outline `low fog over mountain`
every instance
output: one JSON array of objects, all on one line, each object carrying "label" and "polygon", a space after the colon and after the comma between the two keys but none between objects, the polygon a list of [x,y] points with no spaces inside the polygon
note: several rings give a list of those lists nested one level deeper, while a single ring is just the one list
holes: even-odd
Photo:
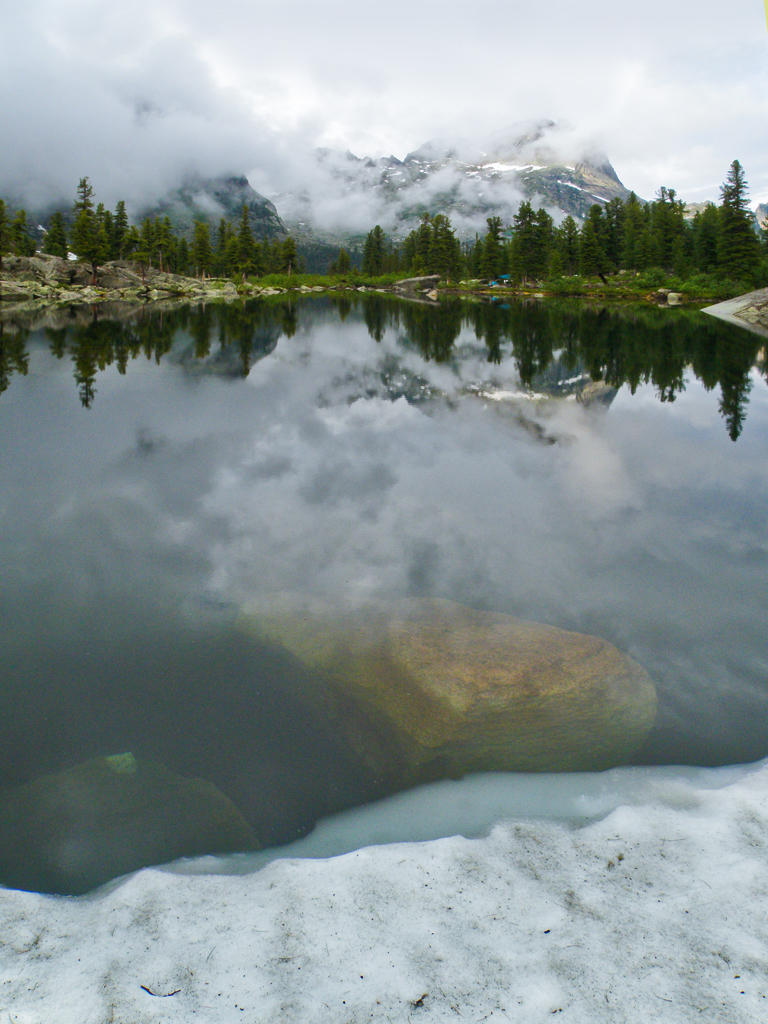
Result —
[{"label": "low fog over mountain", "polygon": [[332,239],[367,231],[377,222],[387,231],[398,235],[412,229],[423,213],[447,213],[459,235],[468,236],[485,229],[486,218],[496,214],[509,224],[523,199],[547,208],[559,221],[567,214],[583,219],[592,204],[629,196],[606,155],[585,147],[552,121],[547,120],[514,126],[480,145],[438,139],[427,143],[400,160],[393,156],[373,159],[328,149],[317,149],[301,183],[273,197],[281,217],[297,234],[310,233]]}]

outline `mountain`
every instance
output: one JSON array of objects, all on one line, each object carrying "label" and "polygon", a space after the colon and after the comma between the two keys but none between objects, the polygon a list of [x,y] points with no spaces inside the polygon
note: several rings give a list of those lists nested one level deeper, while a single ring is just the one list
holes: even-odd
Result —
[{"label": "mountain", "polygon": [[284,237],[288,232],[273,203],[254,190],[245,176],[224,176],[208,179],[192,175],[179,187],[169,192],[164,199],[140,211],[135,219],[139,223],[147,217],[169,217],[175,230],[191,239],[195,222],[201,220],[208,223],[213,237],[222,218],[237,224],[241,217],[243,204],[248,204],[250,224],[254,236],[260,239],[267,238]]},{"label": "mountain", "polygon": [[393,156],[374,159],[327,149],[317,150],[301,188],[275,196],[275,201],[292,233],[333,243],[365,233],[377,222],[388,232],[402,236],[414,227],[422,214],[447,213],[460,236],[469,237],[484,231],[486,218],[496,214],[509,224],[524,198],[557,214],[583,220],[592,204],[630,195],[605,154],[579,150],[553,121],[542,121],[516,126],[481,146],[433,139],[401,160]]}]

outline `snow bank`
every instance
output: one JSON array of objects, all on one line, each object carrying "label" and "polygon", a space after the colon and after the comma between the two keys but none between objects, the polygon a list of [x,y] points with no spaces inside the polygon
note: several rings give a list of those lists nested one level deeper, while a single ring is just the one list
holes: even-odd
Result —
[{"label": "snow bank", "polygon": [[[751,771],[669,772],[655,785],[655,769],[645,770],[646,785],[605,817],[582,827],[522,818],[497,825],[485,839],[454,838],[371,847],[328,860],[277,859],[256,873],[224,876],[147,870],[79,900],[0,890],[0,1019],[20,1024],[100,1024],[104,1022],[296,1022],[315,1024],[373,1021],[545,1021],[556,1015],[573,1022],[720,1021],[744,1023],[768,1020],[768,763]],[[568,813],[575,806],[570,796],[559,805]],[[584,779],[597,793],[600,776]]]}]

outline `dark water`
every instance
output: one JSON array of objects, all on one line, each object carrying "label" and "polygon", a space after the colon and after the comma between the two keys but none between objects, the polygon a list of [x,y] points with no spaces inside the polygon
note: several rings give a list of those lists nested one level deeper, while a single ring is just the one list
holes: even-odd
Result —
[{"label": "dark water", "polygon": [[[0,665],[0,787],[9,788],[97,757],[130,751],[185,776],[203,777],[232,799],[264,845],[285,842],[310,828],[318,816],[377,797],[378,788],[308,699],[313,680],[286,653],[258,645],[237,627],[237,612],[252,596],[280,589],[355,600],[434,595],[602,636],[646,666],[660,693],[656,728],[634,763],[716,765],[756,760],[768,754],[768,530],[766,526],[768,398],[761,340],[702,314],[676,310],[615,311],[563,303],[418,306],[367,296],[154,311],[110,321],[82,311],[43,330],[5,323],[0,341]],[[57,888],[41,874],[14,884]],[[13,836],[5,836],[0,865],[12,856]]]}]

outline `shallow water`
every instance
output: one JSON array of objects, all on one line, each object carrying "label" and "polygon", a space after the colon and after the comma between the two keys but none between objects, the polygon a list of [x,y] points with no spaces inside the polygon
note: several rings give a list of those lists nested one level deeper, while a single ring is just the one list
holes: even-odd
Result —
[{"label": "shallow water", "polygon": [[[236,614],[252,596],[281,589],[354,601],[432,595],[604,637],[645,666],[658,688],[660,703],[655,729],[633,763],[713,765],[754,761],[768,754],[767,568],[768,398],[759,339],[700,314],[671,310],[620,313],[568,304],[407,306],[374,296],[352,302],[321,299],[158,313],[116,322],[79,320],[28,334],[6,326],[2,337],[0,489],[0,651],[4,679],[0,725],[0,786],[8,787],[94,757],[128,751],[213,782],[258,826],[264,843],[286,842],[307,831],[318,817],[377,796],[375,781],[362,778],[356,760],[305,700],[313,679],[284,652],[257,645],[237,630]],[[582,402],[592,375],[617,386]]]}]

